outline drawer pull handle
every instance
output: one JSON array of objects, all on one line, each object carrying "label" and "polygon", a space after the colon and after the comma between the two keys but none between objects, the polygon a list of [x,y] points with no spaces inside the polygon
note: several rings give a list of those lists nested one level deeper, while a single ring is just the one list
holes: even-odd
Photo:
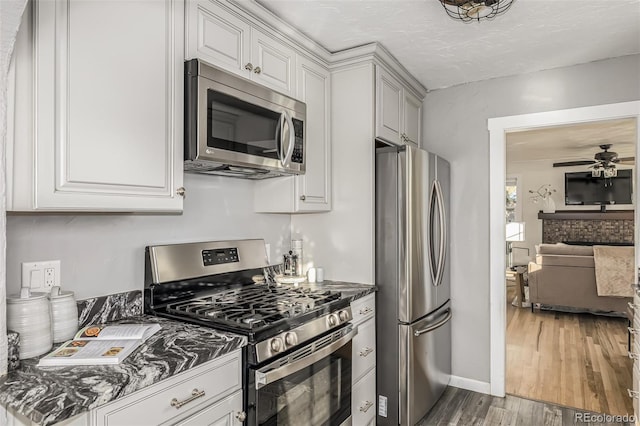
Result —
[{"label": "drawer pull handle", "polygon": [[373,403],[369,401],[365,401],[365,404],[361,406],[360,406],[359,410],[364,413],[366,413],[373,405]]},{"label": "drawer pull handle", "polygon": [[365,315],[371,313],[373,311],[372,308],[368,307],[368,306],[363,309],[360,309],[359,314],[361,315]]},{"label": "drawer pull handle", "polygon": [[628,354],[629,358],[634,359],[632,360],[636,361],[640,360],[640,354],[632,352],[629,351]]},{"label": "drawer pull handle", "polygon": [[369,347],[365,347],[362,351],[359,352],[359,355],[362,357],[366,357],[375,350]]},{"label": "drawer pull handle", "polygon": [[640,397],[640,392],[638,391],[634,391],[630,389],[627,389],[629,397],[633,399],[639,399]]},{"label": "drawer pull handle", "polygon": [[203,390],[199,391],[198,389],[194,389],[192,392],[190,397],[180,402],[177,398],[173,398],[171,401],[171,406],[177,408],[175,409],[180,409],[180,408],[198,398],[205,396],[205,391]]},{"label": "drawer pull handle", "polygon": [[638,335],[636,334],[640,333],[640,329],[632,328],[633,327],[628,327],[628,329],[629,333],[633,335]]},{"label": "drawer pull handle", "polygon": [[235,416],[238,421],[243,422],[246,420],[246,413],[243,411],[239,411],[241,412],[237,412],[236,416]]}]

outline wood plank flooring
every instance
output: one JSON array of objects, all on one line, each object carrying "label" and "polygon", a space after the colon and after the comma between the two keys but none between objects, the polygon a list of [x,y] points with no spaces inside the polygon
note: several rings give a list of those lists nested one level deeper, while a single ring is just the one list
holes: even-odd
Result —
[{"label": "wood plank flooring", "polygon": [[508,289],[507,328],[507,355],[506,392],[517,396],[600,413],[621,415],[633,413],[632,399],[627,396],[627,388],[631,388],[632,364],[627,351],[627,319],[592,315],[536,310],[533,314],[529,308],[518,308],[511,305],[516,290],[511,285]]},{"label": "wood plank flooring", "polygon": [[510,395],[503,398],[494,397],[453,387],[449,387],[427,416],[419,422],[417,426],[448,426],[452,425],[467,426],[475,425],[480,426],[554,426],[585,425],[596,426],[627,425],[627,423],[619,422],[585,422],[586,415],[595,415],[595,414],[542,402],[534,401]]}]

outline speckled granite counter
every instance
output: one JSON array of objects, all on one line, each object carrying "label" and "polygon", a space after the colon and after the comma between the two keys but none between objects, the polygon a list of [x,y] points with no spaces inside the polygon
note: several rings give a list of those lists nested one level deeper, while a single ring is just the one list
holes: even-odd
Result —
[{"label": "speckled granite counter", "polygon": [[130,394],[136,391],[240,348],[248,343],[244,337],[207,328],[150,316],[122,319],[119,323],[157,322],[163,327],[120,364],[115,366],[87,366],[38,368],[36,359],[22,360],[19,368],[0,379],[0,404],[13,409],[37,423],[46,425],[58,422]]},{"label": "speckled granite counter", "polygon": [[330,281],[326,280],[321,283],[312,283],[304,282],[299,284],[299,286],[316,290],[340,291],[342,298],[346,298],[352,301],[363,297],[377,291],[377,287],[373,285],[364,284],[339,281]]}]

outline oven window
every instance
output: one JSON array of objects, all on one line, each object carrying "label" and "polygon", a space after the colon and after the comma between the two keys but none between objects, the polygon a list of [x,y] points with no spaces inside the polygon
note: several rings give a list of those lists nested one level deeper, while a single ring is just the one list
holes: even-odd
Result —
[{"label": "oven window", "polygon": [[281,114],[243,101],[228,95],[211,90],[207,90],[207,146],[220,149],[251,154],[257,156],[278,159],[279,139],[279,126]]},{"label": "oven window", "polygon": [[351,344],[347,344],[332,354],[309,366],[273,383],[267,385],[257,390],[257,424],[285,426],[292,425],[325,426],[342,424],[351,414]]}]

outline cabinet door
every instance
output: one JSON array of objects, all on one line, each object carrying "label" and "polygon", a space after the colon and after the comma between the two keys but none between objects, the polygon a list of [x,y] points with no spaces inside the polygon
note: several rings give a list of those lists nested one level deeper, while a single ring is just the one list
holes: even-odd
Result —
[{"label": "cabinet door", "polygon": [[304,175],[273,178],[256,181],[254,185],[254,208],[256,212],[275,213],[321,212],[331,210],[331,194],[332,190],[331,169],[330,114],[330,74],[328,70],[315,62],[298,56],[297,78],[298,82],[297,97],[306,103],[307,109],[305,125],[305,136],[306,140],[305,153],[306,170]]},{"label": "cabinet door", "polygon": [[114,2],[56,0],[36,2],[35,61],[35,97],[36,137],[34,209],[41,210],[112,211],[181,211],[183,199],[176,191],[182,184],[184,2],[180,0],[137,1],[129,0]]},{"label": "cabinet door", "polygon": [[375,367],[376,363],[376,352],[375,319],[371,318],[358,326],[358,334],[354,337],[352,345],[352,377],[354,381],[358,380],[368,371]]},{"label": "cabinet door", "polygon": [[306,174],[296,178],[296,191],[295,195],[297,211],[327,211],[331,209],[331,160],[330,125],[330,74],[327,69],[309,60],[298,57],[298,98],[307,104],[306,121],[306,155]]},{"label": "cabinet door", "polygon": [[188,9],[186,18],[187,58],[199,58],[214,65],[247,78],[251,78],[250,69],[254,66],[250,63],[251,49],[251,28],[249,24],[221,7],[211,0],[188,1]]},{"label": "cabinet door", "polygon": [[273,89],[293,97],[295,96],[295,63],[296,55],[294,50],[286,44],[276,40],[260,30],[252,28],[252,40],[251,55],[253,66],[252,79]]},{"label": "cabinet door", "polygon": [[244,417],[242,414],[242,390],[237,392],[220,401],[208,407],[182,421],[175,423],[176,426],[226,426],[241,425],[244,423],[239,419]]},{"label": "cabinet door", "polygon": [[402,118],[403,88],[399,81],[386,71],[378,66],[376,69],[376,136],[395,144],[400,144],[401,125],[403,127]]},{"label": "cabinet door", "polygon": [[353,425],[367,425],[375,423],[376,411],[376,375],[375,370],[372,370],[352,387],[352,419]]},{"label": "cabinet door", "polygon": [[401,138],[405,143],[412,143],[419,147],[421,143],[421,133],[422,111],[422,101],[405,89],[404,91],[403,103],[404,123]]}]

